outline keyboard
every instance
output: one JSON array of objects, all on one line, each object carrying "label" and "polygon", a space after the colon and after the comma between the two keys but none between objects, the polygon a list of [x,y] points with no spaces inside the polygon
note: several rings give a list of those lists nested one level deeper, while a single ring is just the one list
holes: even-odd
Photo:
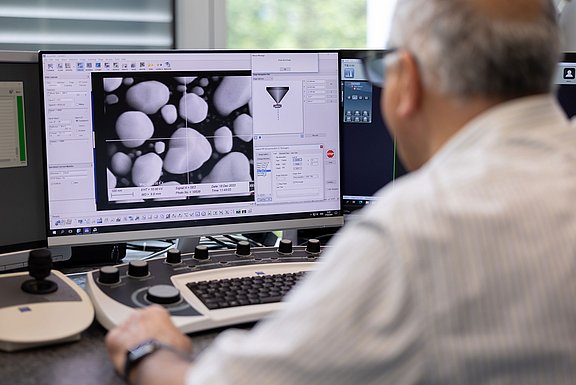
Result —
[{"label": "keyboard", "polygon": [[258,276],[251,276],[238,278],[213,280],[188,283],[186,286],[197,296],[208,309],[221,309],[231,307],[262,304],[280,302],[283,298],[303,276],[305,272],[297,272],[295,273],[286,273]]},{"label": "keyboard", "polygon": [[218,250],[210,251],[200,245],[192,254],[181,254],[175,249],[169,250],[166,256],[145,261],[131,261],[125,264],[104,267],[89,273],[86,279],[86,289],[95,308],[96,318],[105,328],[110,329],[124,321],[135,309],[157,304],[166,308],[176,326],[183,332],[188,333],[258,321],[281,309],[283,298],[309,271],[313,270],[324,248],[316,239],[303,246],[293,246],[282,240],[280,247],[264,247],[250,248],[242,240],[236,250]]}]

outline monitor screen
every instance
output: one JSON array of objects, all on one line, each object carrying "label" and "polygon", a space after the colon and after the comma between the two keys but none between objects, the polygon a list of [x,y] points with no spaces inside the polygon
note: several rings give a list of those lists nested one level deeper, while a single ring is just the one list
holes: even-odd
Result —
[{"label": "monitor screen", "polygon": [[565,53],[563,60],[559,63],[558,70],[556,74],[555,83],[558,85],[557,92],[558,99],[561,105],[569,117],[572,118],[576,116],[576,52],[574,53]]},{"label": "monitor screen", "polygon": [[68,52],[40,51],[43,123],[46,152],[48,242],[52,245],[101,243],[141,239],[158,239],[205,235],[342,225],[341,211],[338,88],[338,51],[224,51]]},{"label": "monitor screen", "polygon": [[0,271],[9,270],[24,267],[29,249],[46,246],[42,154],[42,145],[40,116],[39,73],[37,54],[32,52],[0,51],[0,179],[4,182],[0,192],[0,211],[3,217],[0,234]]},{"label": "monitor screen", "polygon": [[369,55],[371,50],[342,50],[340,54],[340,72],[341,92],[340,103],[342,128],[341,132],[343,209],[345,213],[350,213],[373,202],[375,193],[384,186],[406,173],[405,169],[396,154],[395,143],[388,130],[383,120],[380,108],[381,94],[382,89],[373,85],[368,81],[364,71],[361,58]]}]

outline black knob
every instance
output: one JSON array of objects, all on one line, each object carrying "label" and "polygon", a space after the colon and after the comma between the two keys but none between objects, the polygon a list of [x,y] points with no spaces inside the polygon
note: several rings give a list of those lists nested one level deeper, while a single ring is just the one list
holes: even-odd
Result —
[{"label": "black knob", "polygon": [[172,304],[178,302],[180,299],[180,291],[174,287],[170,285],[156,285],[150,287],[147,291],[146,298],[151,302],[158,304]]},{"label": "black knob", "polygon": [[278,252],[282,254],[291,254],[293,250],[292,243],[292,241],[288,239],[281,239],[279,245]]},{"label": "black knob", "polygon": [[174,248],[167,250],[166,258],[166,262],[170,264],[177,264],[181,263],[182,259],[180,250],[175,248]]},{"label": "black knob", "polygon": [[29,274],[34,278],[26,281],[21,284],[21,289],[30,294],[49,294],[57,291],[58,287],[57,283],[46,279],[50,274],[52,263],[51,252],[47,249],[38,249],[30,251],[28,261]]},{"label": "black knob", "polygon": [[110,266],[106,266],[101,268],[100,267],[98,281],[103,284],[115,284],[120,282],[120,273],[118,268],[116,267]]},{"label": "black knob", "polygon": [[29,253],[28,263],[29,275],[38,280],[44,279],[49,276],[52,268],[52,261],[51,254],[50,250],[46,249],[38,249],[34,250]]},{"label": "black knob", "polygon": [[146,261],[135,260],[129,262],[128,270],[128,274],[132,277],[140,278],[142,277],[146,277],[149,273],[148,264]]},{"label": "black knob", "polygon": [[251,253],[250,247],[250,243],[247,241],[239,241],[236,246],[236,254],[239,256],[249,256]]},{"label": "black knob", "polygon": [[208,247],[204,245],[197,245],[195,248],[194,255],[194,259],[199,260],[208,260],[209,258],[209,254]]},{"label": "black knob", "polygon": [[309,239],[307,242],[306,250],[308,253],[315,254],[319,254],[321,250],[321,245],[319,240],[317,239]]}]

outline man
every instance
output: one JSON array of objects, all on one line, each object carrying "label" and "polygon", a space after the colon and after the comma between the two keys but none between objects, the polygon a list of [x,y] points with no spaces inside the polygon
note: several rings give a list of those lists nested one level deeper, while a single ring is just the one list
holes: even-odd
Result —
[{"label": "man", "polygon": [[178,332],[163,309],[155,307],[140,312],[107,335],[108,350],[118,370],[122,373],[127,350],[152,337],[172,347],[149,355],[128,373],[134,384],[532,384],[570,384],[576,377],[576,170],[576,132],[551,95],[551,81],[559,55],[559,36],[553,4],[547,0],[398,0],[390,44],[397,50],[387,58],[383,106],[387,122],[397,139],[400,157],[413,172],[380,193],[380,201],[337,235],[318,268],[290,294],[286,306],[271,319],[260,323],[251,331],[230,330],[222,334],[192,365],[172,350],[190,351],[190,341]]}]

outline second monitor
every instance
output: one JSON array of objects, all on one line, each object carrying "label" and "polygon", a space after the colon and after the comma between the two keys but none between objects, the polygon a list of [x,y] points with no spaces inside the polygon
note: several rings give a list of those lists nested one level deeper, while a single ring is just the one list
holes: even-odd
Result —
[{"label": "second monitor", "polygon": [[384,186],[406,173],[404,167],[398,158],[396,152],[395,140],[390,134],[383,120],[380,109],[381,93],[382,89],[372,85],[365,73],[362,58],[383,50],[360,50],[344,50],[340,52],[340,67],[342,124],[342,176],[343,209],[345,213],[351,213],[373,202],[375,193]]}]

